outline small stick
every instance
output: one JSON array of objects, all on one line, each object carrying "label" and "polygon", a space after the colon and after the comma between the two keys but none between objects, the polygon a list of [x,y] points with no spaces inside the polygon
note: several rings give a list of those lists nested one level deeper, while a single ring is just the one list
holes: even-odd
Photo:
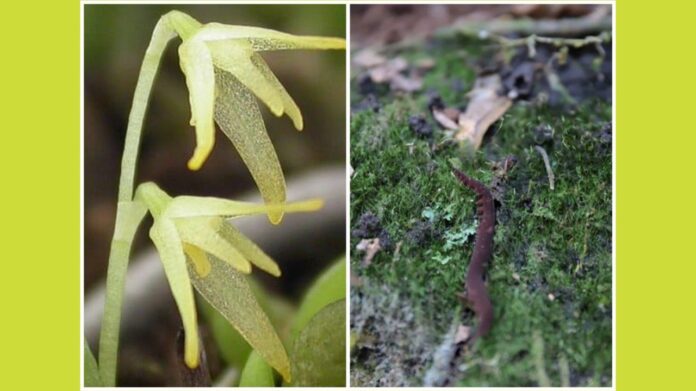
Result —
[{"label": "small stick", "polygon": [[600,44],[607,42],[612,38],[608,32],[603,32],[596,36],[587,36],[583,38],[572,38],[556,37],[540,36],[532,34],[526,37],[513,39],[495,35],[491,36],[492,39],[507,47],[522,46],[527,46],[530,58],[535,56],[537,43],[548,44],[558,48],[567,46],[577,48],[587,45],[595,45],[602,58],[606,53]]},{"label": "small stick", "polygon": [[612,24],[611,7],[599,7],[594,11],[582,17],[575,18],[545,19],[533,20],[528,18],[510,19],[504,19],[500,18],[483,22],[466,20],[455,21],[453,25],[440,30],[437,35],[446,37],[458,34],[470,34],[479,35],[483,32],[489,35],[494,34],[499,35],[503,34],[516,33],[520,35],[545,35],[578,36],[590,34],[595,32],[611,30]]},{"label": "small stick", "polygon": [[541,155],[542,156],[547,173],[549,184],[551,190],[554,190],[554,174],[551,167],[548,155],[544,148],[540,146],[535,146],[535,148]]}]

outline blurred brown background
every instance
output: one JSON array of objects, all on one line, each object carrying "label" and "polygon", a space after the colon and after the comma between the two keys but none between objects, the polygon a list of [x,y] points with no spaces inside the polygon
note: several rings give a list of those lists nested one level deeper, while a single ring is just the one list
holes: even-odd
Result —
[{"label": "blurred brown background", "polygon": [[351,50],[367,46],[381,46],[409,40],[421,40],[446,26],[461,26],[466,25],[475,26],[481,22],[481,27],[491,28],[490,21],[494,20],[503,23],[526,18],[534,20],[586,17],[597,20],[606,17],[611,10],[611,6],[582,4],[369,4],[350,6],[351,20]]},{"label": "blurred brown background", "polygon": [[[160,16],[175,8],[187,13],[203,23],[212,22],[257,26],[306,35],[345,36],[345,7],[341,5],[203,5],[199,6],[133,5],[85,5],[84,10],[84,221],[85,291],[105,276],[110,240],[113,232],[120,162],[128,116],[140,65],[154,27]],[[177,48],[181,41],[176,37],[167,48],[155,81],[144,125],[136,184],[152,180],[172,195],[183,194],[230,197],[256,191],[251,177],[231,143],[221,132],[216,131],[216,148],[199,172],[189,171],[185,166],[195,146],[193,127],[189,126],[190,110],[185,80],[178,63]],[[300,133],[295,130],[287,117],[276,118],[260,103],[267,128],[288,181],[294,176],[324,166],[345,164],[345,51],[287,51],[262,54],[302,111],[306,129]],[[150,243],[142,226],[134,247],[134,255]],[[337,238],[336,253],[344,252]]]}]

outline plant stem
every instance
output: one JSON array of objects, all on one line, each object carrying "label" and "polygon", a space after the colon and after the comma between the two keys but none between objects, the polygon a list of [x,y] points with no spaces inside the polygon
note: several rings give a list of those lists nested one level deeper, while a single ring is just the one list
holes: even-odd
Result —
[{"label": "plant stem", "polygon": [[143,122],[152,86],[162,54],[169,40],[176,36],[163,16],[158,22],[155,28],[149,45],[146,51],[141,67],[130,113],[129,118],[121,167],[121,173],[119,185],[119,202],[132,200],[134,184],[134,178]]},{"label": "plant stem", "polygon": [[106,284],[106,296],[100,336],[99,351],[99,370],[105,386],[115,386],[116,365],[120,326],[121,309],[126,268],[127,268],[129,254],[131,245],[126,241],[112,241],[109,259]]},{"label": "plant stem", "polygon": [[151,40],[144,57],[135,91],[128,124],[122,161],[115,229],[110,251],[106,283],[106,294],[99,346],[99,369],[104,386],[115,386],[121,311],[126,271],[133,239],[138,226],[146,210],[138,203],[132,203],[135,172],[143,121],[147,106],[151,89],[162,54],[169,40],[176,36],[165,16],[160,19],[155,27]]}]

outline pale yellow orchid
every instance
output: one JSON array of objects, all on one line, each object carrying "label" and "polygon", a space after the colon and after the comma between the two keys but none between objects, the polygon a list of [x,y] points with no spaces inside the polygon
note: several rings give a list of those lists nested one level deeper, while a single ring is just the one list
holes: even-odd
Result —
[{"label": "pale yellow orchid", "polygon": [[[179,11],[172,11],[162,17],[163,25],[177,33],[183,41],[179,48],[180,66],[186,78],[192,115],[190,125],[195,126],[197,146],[187,166],[193,170],[199,169],[212,151],[215,138],[214,125],[215,121],[232,142],[250,171],[266,203],[271,205],[284,203],[285,199],[285,183],[282,171],[256,102],[256,96],[277,116],[287,114],[297,129],[302,131],[303,121],[299,108],[259,54],[260,51],[296,49],[345,49],[345,39],[310,36],[299,36],[262,28],[211,23],[203,25],[189,16]],[[267,212],[270,221],[275,224],[281,221],[283,212],[279,209],[272,207]]]},{"label": "pale yellow orchid", "polygon": [[[197,290],[207,299],[288,382],[290,371],[286,352],[250,290],[243,273],[249,273],[252,264],[274,275],[280,275],[280,270],[272,260],[223,218],[264,212],[272,223],[279,224],[284,212],[316,210],[321,201],[285,204],[285,180],[276,155],[267,133],[256,100],[257,96],[277,117],[287,113],[297,130],[303,128],[303,120],[298,107],[257,52],[268,50],[297,49],[344,49],[346,41],[338,38],[302,37],[259,28],[214,24],[203,25],[184,13],[172,11],[160,18],[154,30],[140,69],[128,122],[121,165],[116,222],[109,257],[105,302],[99,344],[98,377],[105,386],[114,386],[116,382],[118,344],[125,277],[132,243],[138,226],[149,209],[156,220],[150,234],[159,251],[176,301],[182,316],[186,333],[185,363],[193,367],[197,362],[196,316],[189,276]],[[159,63],[168,43],[178,35],[183,41],[179,49],[181,66],[190,92],[191,124],[195,126],[197,146],[188,164],[191,169],[199,169],[214,146],[214,121],[232,141],[251,173],[264,200],[265,206],[208,198],[178,197],[173,199],[150,183],[139,188],[137,200],[133,197],[138,153],[146,110]]]},{"label": "pale yellow orchid", "polygon": [[[186,262],[187,256],[192,263],[197,281],[211,278],[211,284],[217,284],[210,275],[211,271],[210,257],[222,260],[238,272],[249,274],[253,265],[275,276],[281,275],[278,265],[255,244],[226,220],[243,216],[267,213],[270,207],[274,207],[283,212],[306,212],[318,210],[324,203],[318,199],[275,205],[248,203],[210,197],[181,196],[172,198],[153,183],[149,182],[139,186],[136,192],[134,204],[144,205],[155,219],[149,234],[159,253],[164,269],[181,316],[185,333],[185,363],[192,368],[198,367],[199,345],[197,329],[197,318],[191,282]],[[289,377],[289,366],[286,354],[275,332],[267,333],[261,339],[249,340],[252,345],[265,344],[265,348],[257,349],[262,356],[285,377]],[[265,316],[255,315],[259,317],[253,327],[271,329]],[[248,304],[236,307],[237,311],[258,311]],[[239,331],[246,336],[253,332]]]}]

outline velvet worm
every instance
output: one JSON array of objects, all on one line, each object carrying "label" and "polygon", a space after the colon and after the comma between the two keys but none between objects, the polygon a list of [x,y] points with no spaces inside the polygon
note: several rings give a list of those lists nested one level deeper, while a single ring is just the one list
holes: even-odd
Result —
[{"label": "velvet worm", "polygon": [[476,204],[479,223],[476,233],[476,237],[466,279],[466,299],[478,318],[478,324],[475,333],[471,339],[472,342],[478,337],[485,336],[490,330],[493,320],[493,309],[484,280],[485,269],[491,258],[495,223],[495,205],[490,191],[481,183],[456,170],[452,170],[456,177],[467,187],[473,190],[477,197]]}]

